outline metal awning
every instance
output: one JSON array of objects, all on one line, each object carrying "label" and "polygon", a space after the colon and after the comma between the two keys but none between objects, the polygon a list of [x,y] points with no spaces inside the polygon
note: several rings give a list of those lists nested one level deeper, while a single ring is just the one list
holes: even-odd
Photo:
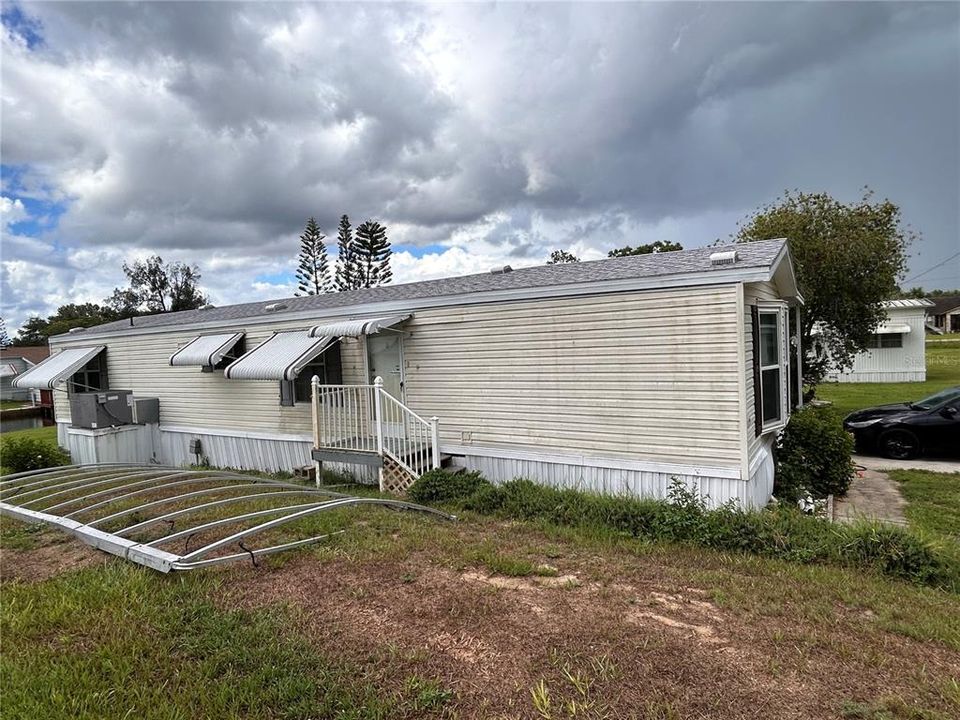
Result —
[{"label": "metal awning", "polygon": [[41,522],[58,528],[99,549],[162,572],[193,569],[246,559],[256,564],[261,556],[314,544],[341,533],[336,519],[351,520],[338,511],[373,507],[413,511],[453,521],[456,517],[428,507],[394,499],[351,496],[326,489],[218,470],[202,470],[164,466],[112,463],[96,465],[74,465],[26,472],[0,477],[0,515],[29,523]]},{"label": "metal awning", "polygon": [[244,336],[244,332],[204,335],[197,336],[170,356],[169,362],[171,366],[215,366],[223,360]]},{"label": "metal awning", "polygon": [[908,324],[895,324],[881,323],[875,331],[875,334],[906,334],[911,332],[911,326]]},{"label": "metal awning", "polygon": [[11,364],[2,364],[0,367],[0,378],[15,377],[18,373],[15,367]]},{"label": "metal awning", "polygon": [[384,329],[397,325],[410,317],[410,314],[404,314],[374,318],[346,320],[328,324],[319,325],[312,327],[309,333],[312,337],[324,337],[328,336],[339,337],[358,337],[362,335],[369,335],[377,333]]},{"label": "metal awning", "polygon": [[101,352],[105,350],[104,345],[90,347],[78,348],[69,348],[49,357],[15,378],[11,383],[17,387],[27,387],[47,389],[53,389],[56,385],[70,377],[84,366]]},{"label": "metal awning", "polygon": [[224,372],[225,378],[241,380],[294,380],[306,365],[316,358],[337,339],[336,336],[312,337],[305,330],[277,333],[226,367]]}]

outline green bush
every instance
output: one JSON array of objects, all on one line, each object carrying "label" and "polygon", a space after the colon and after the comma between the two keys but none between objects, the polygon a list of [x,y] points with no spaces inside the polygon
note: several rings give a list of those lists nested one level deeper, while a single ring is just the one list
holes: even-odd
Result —
[{"label": "green bush", "polygon": [[25,437],[4,439],[0,451],[0,464],[12,473],[28,471],[69,464],[70,460],[69,454],[54,444],[36,438]]},{"label": "green bush", "polygon": [[477,472],[463,472],[452,474],[439,469],[434,469],[423,474],[408,490],[408,494],[415,502],[424,503],[444,503],[463,500],[477,491],[481,487],[490,485],[488,481]]},{"label": "green bush", "polygon": [[575,528],[593,535],[618,535],[653,541],[664,541],[725,551],[747,553],[801,563],[833,563],[878,571],[893,577],[960,590],[960,571],[957,562],[905,530],[879,525],[842,525],[805,515],[795,508],[787,506],[766,510],[745,510],[733,503],[716,510],[708,509],[701,495],[676,481],[670,487],[668,501],[596,494],[544,486],[522,478],[494,486],[475,473],[462,483],[450,484],[452,477],[428,478],[428,473],[417,497],[439,496],[439,500],[475,512],[522,520],[537,520]]},{"label": "green bush", "polygon": [[841,496],[845,494],[854,476],[851,455],[853,451],[853,438],[843,429],[841,419],[831,408],[808,406],[794,413],[779,439],[775,453],[776,469],[774,493],[782,500],[793,502],[808,492],[815,497],[825,497],[830,494]]}]

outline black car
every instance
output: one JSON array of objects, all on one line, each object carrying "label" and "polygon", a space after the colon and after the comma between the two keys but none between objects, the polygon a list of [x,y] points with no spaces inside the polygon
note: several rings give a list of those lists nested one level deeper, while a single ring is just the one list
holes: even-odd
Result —
[{"label": "black car", "polygon": [[854,434],[858,451],[863,452],[877,451],[888,458],[899,459],[910,459],[927,452],[943,452],[960,455],[960,386],[944,390],[917,402],[885,405],[861,410],[848,415],[843,422],[844,428]]}]

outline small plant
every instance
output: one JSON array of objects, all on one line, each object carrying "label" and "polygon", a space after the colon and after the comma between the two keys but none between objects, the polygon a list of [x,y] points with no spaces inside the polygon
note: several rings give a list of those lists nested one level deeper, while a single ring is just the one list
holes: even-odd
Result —
[{"label": "small plant", "polygon": [[0,463],[12,473],[29,471],[69,464],[70,460],[69,454],[54,444],[36,438],[25,437],[5,440],[2,444]]},{"label": "small plant", "polygon": [[840,418],[831,408],[808,406],[794,413],[779,439],[775,453],[776,461],[775,493],[779,499],[794,503],[808,492],[815,498],[845,494],[854,476],[851,457],[854,447],[853,439],[843,428]]},{"label": "small plant", "polygon": [[534,708],[542,719],[548,720],[553,717],[552,704],[549,690],[544,680],[542,678],[531,690],[532,701]]},{"label": "small plant", "polygon": [[461,500],[477,492],[481,487],[489,486],[488,481],[476,472],[463,472],[452,474],[439,469],[434,469],[425,473],[410,487],[408,494],[415,501],[421,503],[440,503]]}]

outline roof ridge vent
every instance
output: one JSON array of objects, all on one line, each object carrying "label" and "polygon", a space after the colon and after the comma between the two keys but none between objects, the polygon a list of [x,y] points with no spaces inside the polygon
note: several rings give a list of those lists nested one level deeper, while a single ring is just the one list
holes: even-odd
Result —
[{"label": "roof ridge vent", "polygon": [[276,312],[287,309],[289,307],[286,303],[280,302],[276,302],[265,305],[263,309],[266,312],[271,313]]},{"label": "roof ridge vent", "polygon": [[72,334],[84,331],[87,328],[83,327],[75,327],[68,330],[68,333]]},{"label": "roof ridge vent", "polygon": [[212,304],[208,303],[197,309],[200,311],[205,311],[213,309],[215,309],[216,306]]},{"label": "roof ridge vent", "polygon": [[711,266],[734,265],[739,259],[737,250],[726,251],[714,252],[709,257]]},{"label": "roof ridge vent", "polygon": [[490,271],[491,274],[503,274],[512,272],[513,268],[509,265],[503,265],[505,266],[492,268]]}]

